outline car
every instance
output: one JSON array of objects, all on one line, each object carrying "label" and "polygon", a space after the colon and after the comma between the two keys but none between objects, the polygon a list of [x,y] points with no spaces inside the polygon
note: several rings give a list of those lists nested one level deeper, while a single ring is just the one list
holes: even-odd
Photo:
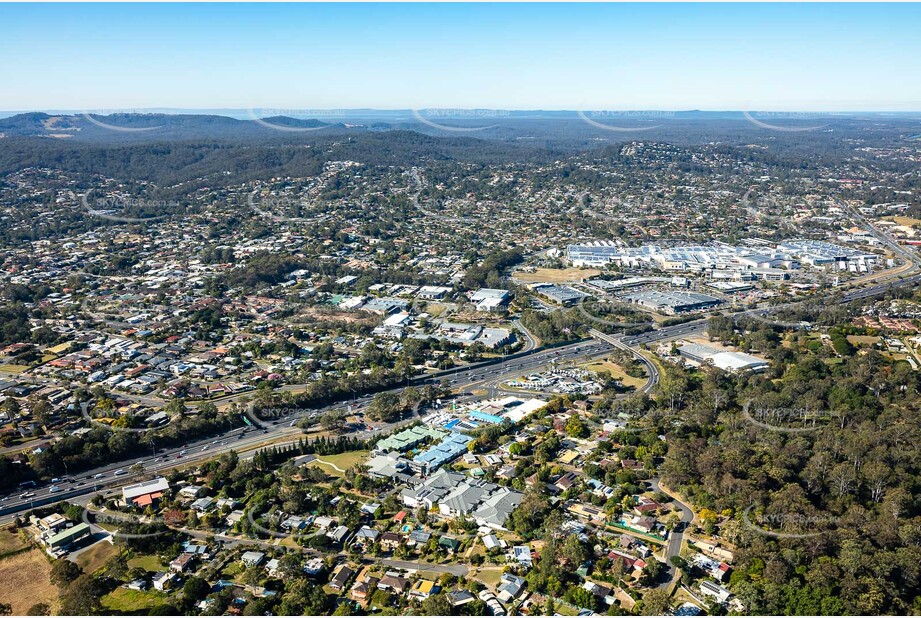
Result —
[{"label": "car", "polygon": [[201,450],[203,452],[209,449],[209,445],[206,445],[202,447]]},{"label": "car", "polygon": [[27,492],[22,494],[18,497],[22,500],[24,500],[32,498],[35,496],[35,492]]},{"label": "car", "polygon": [[115,477],[116,476],[118,476],[126,474],[126,471],[123,469],[119,469],[114,472]]},{"label": "car", "polygon": [[180,456],[183,456],[187,454],[187,451],[185,450],[181,450],[179,453]]},{"label": "car", "polygon": [[60,487],[56,485],[52,485],[49,489],[49,493],[55,493],[60,491]]},{"label": "car", "polygon": [[92,476],[94,477],[91,478],[96,479],[102,478],[106,475],[103,473],[98,473]]},{"label": "car", "polygon": [[56,484],[60,482],[62,480],[58,478],[52,478],[51,481],[52,484]]}]

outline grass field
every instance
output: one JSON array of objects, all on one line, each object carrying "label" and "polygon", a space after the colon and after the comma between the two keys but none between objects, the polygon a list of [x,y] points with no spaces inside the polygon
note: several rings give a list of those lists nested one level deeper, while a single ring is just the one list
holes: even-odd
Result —
[{"label": "grass field", "polygon": [[881,338],[878,336],[854,335],[848,335],[846,338],[851,344],[857,347],[868,347],[880,342]]},{"label": "grass field", "polygon": [[909,226],[917,225],[921,224],[921,220],[910,217],[902,216],[887,216],[882,219],[895,222],[899,225],[906,226],[911,227]]},{"label": "grass field", "polygon": [[357,464],[365,461],[369,455],[369,451],[355,451],[335,455],[321,456],[309,465],[318,465],[331,476],[344,477],[345,471]]},{"label": "grass field", "polygon": [[490,587],[496,587],[500,581],[502,573],[502,567],[484,567],[478,573],[475,578],[478,581]]},{"label": "grass field", "polygon": [[513,278],[517,281],[524,283],[566,283],[579,282],[585,278],[590,278],[600,274],[601,270],[593,269],[572,268],[560,269],[537,268],[534,272],[517,272],[513,273]]},{"label": "grass field", "polygon": [[613,378],[622,382],[625,386],[639,388],[646,384],[646,378],[636,378],[628,375],[624,372],[623,368],[616,364],[609,361],[596,361],[583,366],[590,371],[609,371]]},{"label": "grass field", "polygon": [[37,548],[12,556],[0,560],[0,603],[7,603],[11,605],[13,615],[24,615],[34,604],[47,603],[51,608],[52,614],[58,613],[59,605],[58,589],[50,582],[51,563]]},{"label": "grass field", "polygon": [[113,613],[135,613],[149,609],[166,601],[169,597],[165,593],[153,590],[143,591],[130,590],[126,588],[119,587],[101,598],[101,602],[103,607]]},{"label": "grass field", "polygon": [[118,551],[112,544],[107,541],[99,541],[78,555],[76,562],[86,573],[91,574],[101,567],[112,557],[116,555]]},{"label": "grass field", "polygon": [[165,567],[157,555],[140,555],[129,559],[128,564],[130,568],[139,567],[151,572],[163,571]]},{"label": "grass field", "polygon": [[4,372],[8,373],[19,374],[25,371],[29,366],[24,365],[0,364],[0,372]]},{"label": "grass field", "polygon": [[9,528],[0,529],[0,556],[22,549],[28,545],[19,536],[18,532]]}]

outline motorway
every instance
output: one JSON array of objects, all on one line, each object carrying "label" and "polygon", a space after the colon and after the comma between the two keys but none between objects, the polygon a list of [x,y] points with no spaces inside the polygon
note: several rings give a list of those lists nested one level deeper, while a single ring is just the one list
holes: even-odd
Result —
[{"label": "motorway", "polygon": [[[366,406],[374,396],[369,394],[344,402],[339,402],[311,410],[298,410],[280,420],[266,421],[254,418],[258,427],[241,426],[219,435],[215,435],[177,447],[141,454],[136,457],[72,475],[63,476],[54,486],[46,485],[31,489],[20,489],[0,498],[0,522],[7,520],[16,514],[40,506],[135,482],[138,476],[130,469],[137,464],[142,465],[144,478],[176,468],[212,458],[229,451],[245,452],[289,436],[293,442],[306,435],[296,425],[297,421],[307,416],[350,405],[355,409]],[[408,385],[439,383],[453,390],[462,392],[488,379],[524,374],[556,362],[571,361],[603,355],[610,352],[613,347],[605,342],[588,340],[573,343],[551,349],[535,349],[530,352],[513,356],[498,363],[473,365],[430,376],[421,376],[409,380]],[[349,434],[354,437],[364,439],[391,432],[418,419],[414,413],[398,421],[376,425],[372,429]],[[403,386],[391,390],[400,392]]]}]

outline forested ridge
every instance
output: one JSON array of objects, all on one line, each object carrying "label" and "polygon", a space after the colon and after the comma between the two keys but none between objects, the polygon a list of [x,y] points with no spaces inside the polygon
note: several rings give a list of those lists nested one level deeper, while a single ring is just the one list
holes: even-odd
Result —
[{"label": "forested ridge", "polygon": [[659,413],[675,422],[668,436],[669,449],[660,473],[666,482],[689,498],[708,527],[719,528],[720,536],[739,546],[731,586],[752,614],[860,614],[917,613],[921,608],[921,521],[919,510],[921,454],[921,377],[904,362],[895,362],[872,350],[827,362],[833,351],[809,345],[811,339],[805,332],[789,336],[785,345],[768,326],[735,338],[755,344],[774,361],[767,374],[734,376],[713,370],[691,373],[672,368],[667,369],[659,396]]}]

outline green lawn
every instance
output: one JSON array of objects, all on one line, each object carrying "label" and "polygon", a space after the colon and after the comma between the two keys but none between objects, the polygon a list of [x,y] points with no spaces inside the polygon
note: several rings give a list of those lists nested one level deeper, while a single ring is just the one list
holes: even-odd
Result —
[{"label": "green lawn", "polygon": [[101,605],[112,613],[135,613],[143,610],[147,610],[157,605],[164,603],[168,598],[167,594],[154,590],[142,591],[130,590],[126,588],[119,587],[101,598]]},{"label": "green lawn", "polygon": [[151,572],[161,571],[165,569],[165,564],[164,566],[157,555],[141,555],[131,558],[128,562],[129,568],[139,567]]},{"label": "green lawn", "polygon": [[323,470],[331,476],[344,477],[345,471],[357,464],[365,461],[369,455],[369,451],[353,451],[334,455],[330,455],[318,457],[311,465],[317,465]]}]

